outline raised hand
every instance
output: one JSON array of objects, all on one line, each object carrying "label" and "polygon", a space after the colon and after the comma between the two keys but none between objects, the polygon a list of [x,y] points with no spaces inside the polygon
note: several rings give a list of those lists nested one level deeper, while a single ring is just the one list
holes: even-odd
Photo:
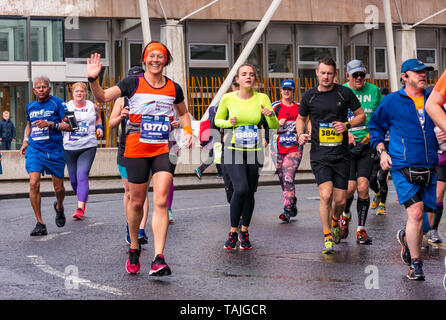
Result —
[{"label": "raised hand", "polygon": [[87,58],[87,76],[92,78],[96,78],[100,73],[102,69],[101,55],[97,53],[93,53],[90,58]]}]

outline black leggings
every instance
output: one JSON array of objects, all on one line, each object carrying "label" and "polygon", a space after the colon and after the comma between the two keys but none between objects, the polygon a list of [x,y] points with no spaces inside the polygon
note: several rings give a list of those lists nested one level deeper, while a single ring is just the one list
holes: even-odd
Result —
[{"label": "black leggings", "polygon": [[[259,177],[259,170],[260,166],[256,160],[254,164],[247,164],[246,158],[247,152],[239,152],[233,152],[232,163],[224,163],[224,171],[229,175],[233,188],[233,192],[230,204],[230,215],[231,227],[235,228],[239,227],[240,217],[242,217],[242,224],[247,227],[249,226],[252,216],[255,204],[255,200],[254,196],[257,189]],[[243,158],[242,164],[234,160]]]}]

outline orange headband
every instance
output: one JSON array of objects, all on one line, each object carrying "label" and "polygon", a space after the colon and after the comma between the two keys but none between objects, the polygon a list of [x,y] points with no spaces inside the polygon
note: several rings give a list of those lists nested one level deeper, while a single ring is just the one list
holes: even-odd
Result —
[{"label": "orange headband", "polygon": [[164,55],[167,60],[167,50],[165,46],[163,44],[155,42],[156,43],[152,43],[147,46],[144,53],[144,63],[149,53],[155,50],[157,50],[161,51]]}]

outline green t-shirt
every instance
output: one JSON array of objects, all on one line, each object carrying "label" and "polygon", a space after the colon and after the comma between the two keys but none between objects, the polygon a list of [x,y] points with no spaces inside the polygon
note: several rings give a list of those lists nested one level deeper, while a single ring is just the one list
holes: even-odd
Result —
[{"label": "green t-shirt", "polygon": [[[252,132],[252,127],[255,126],[258,128],[262,120],[262,107],[267,108],[273,112],[272,116],[263,116],[270,129],[279,129],[279,122],[274,112],[269,97],[262,93],[254,92],[253,96],[249,99],[244,100],[239,98],[236,91],[225,94],[220,101],[215,117],[215,126],[222,128],[233,128],[233,134],[231,138],[231,145],[226,147],[233,149],[254,151],[260,149],[262,144],[258,136],[256,146],[254,146],[239,148],[236,143],[236,138],[237,134],[249,136]],[[233,127],[229,119],[235,116],[236,118],[236,125]],[[251,145],[248,141],[245,145]]]},{"label": "green t-shirt", "polygon": [[[364,111],[366,116],[366,123],[360,126],[352,128],[348,131],[356,137],[355,140],[357,142],[361,141],[369,133],[368,129],[368,125],[371,117],[374,112],[378,107],[382,99],[382,95],[379,88],[375,85],[367,82],[365,84],[362,88],[358,90],[354,90],[348,86],[347,82],[344,85],[352,90],[359,100]],[[355,116],[349,109],[349,116],[348,114],[349,121]]]}]

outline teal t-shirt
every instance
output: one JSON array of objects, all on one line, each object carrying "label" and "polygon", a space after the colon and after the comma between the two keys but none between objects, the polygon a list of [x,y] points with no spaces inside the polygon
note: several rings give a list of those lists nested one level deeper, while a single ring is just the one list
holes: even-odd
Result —
[{"label": "teal t-shirt", "polygon": [[[365,84],[360,90],[355,90],[349,87],[347,83],[343,84],[352,90],[359,100],[364,111],[366,116],[366,123],[360,126],[352,128],[348,131],[356,137],[355,140],[357,142],[361,141],[369,133],[368,129],[368,125],[371,117],[374,112],[378,107],[382,99],[382,95],[379,88],[375,85],[367,82]],[[349,116],[348,114],[349,121],[355,116],[349,109]]]}]

